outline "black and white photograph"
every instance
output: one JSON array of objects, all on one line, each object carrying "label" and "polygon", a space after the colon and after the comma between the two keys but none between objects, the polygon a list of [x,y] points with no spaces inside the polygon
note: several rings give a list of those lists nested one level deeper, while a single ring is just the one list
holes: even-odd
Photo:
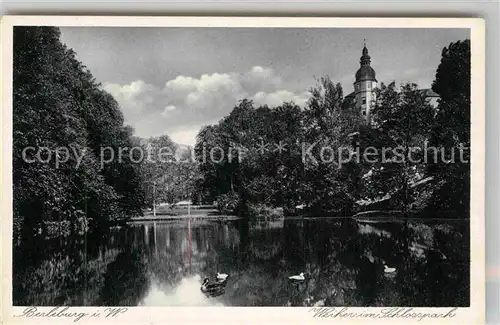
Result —
[{"label": "black and white photograph", "polygon": [[[17,25],[12,27],[12,205],[12,270],[11,301],[27,319],[37,313],[37,308],[54,307],[48,316],[69,316],[69,307],[305,307],[309,317],[340,317],[352,307],[378,307],[379,318],[407,317],[422,321],[435,318],[451,321],[460,308],[470,308],[474,298],[471,223],[484,216],[471,214],[473,186],[471,163],[484,158],[473,154],[471,107],[471,48],[474,44],[470,27],[319,27],[125,26],[52,25],[46,23],[39,25]],[[420,307],[441,308],[433,314],[416,314]]]}]

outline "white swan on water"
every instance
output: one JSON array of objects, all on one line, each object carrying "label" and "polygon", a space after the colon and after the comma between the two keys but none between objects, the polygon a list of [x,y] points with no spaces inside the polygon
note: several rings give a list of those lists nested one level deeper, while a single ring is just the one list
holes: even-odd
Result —
[{"label": "white swan on water", "polygon": [[289,277],[290,280],[298,281],[302,281],[305,280],[304,273],[302,272],[298,275],[294,275]]},{"label": "white swan on water", "polygon": [[217,277],[216,275],[217,280],[223,282],[221,281],[225,281],[228,277],[228,274],[222,273],[217,272]]},{"label": "white swan on water", "polygon": [[395,269],[397,268],[389,267],[386,265],[384,265],[384,272],[387,273],[393,273],[397,270]]}]

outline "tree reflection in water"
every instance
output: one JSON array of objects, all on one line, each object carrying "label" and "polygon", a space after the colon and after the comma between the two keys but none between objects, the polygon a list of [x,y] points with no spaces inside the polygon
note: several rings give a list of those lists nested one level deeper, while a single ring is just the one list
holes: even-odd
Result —
[{"label": "tree reflection in water", "polygon": [[[232,306],[467,306],[469,302],[469,242],[468,222],[412,222],[406,230],[398,223],[379,225],[361,225],[352,220],[299,219],[253,225],[243,221],[219,222],[207,222],[186,221],[139,224],[113,231],[104,241],[96,241],[85,250],[85,245],[61,246],[55,245],[52,253],[48,252],[35,264],[22,261],[22,253],[16,252],[17,261],[14,272],[15,301],[16,305],[117,305],[186,306],[221,305]],[[230,274],[223,296],[208,299],[199,291],[203,277],[214,277],[217,272]],[[304,271],[306,280],[297,284],[291,283],[287,277]],[[393,275],[383,274],[384,263],[398,269]]]},{"label": "tree reflection in water", "polygon": [[115,260],[108,264],[106,273],[104,277],[104,283],[100,295],[100,300],[98,305],[109,306],[136,306],[142,300],[149,285],[148,279],[146,275],[146,263],[140,251],[136,249],[132,250],[127,249],[117,255]]}]

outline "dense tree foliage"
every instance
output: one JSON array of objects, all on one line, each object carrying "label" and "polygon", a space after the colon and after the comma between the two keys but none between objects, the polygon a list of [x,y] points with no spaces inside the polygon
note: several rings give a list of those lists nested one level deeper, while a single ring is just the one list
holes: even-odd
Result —
[{"label": "dense tree foliage", "polygon": [[435,79],[432,86],[433,90],[440,95],[440,99],[437,113],[432,130],[430,141],[433,146],[446,149],[444,157],[435,163],[429,165],[429,173],[436,176],[444,184],[434,199],[434,205],[450,210],[461,215],[468,215],[470,196],[470,126],[471,122],[470,115],[470,93],[471,81],[470,40],[456,42],[443,49],[441,62],[437,70]]},{"label": "dense tree foliage", "polygon": [[[74,230],[85,231],[89,224],[101,225],[120,217],[138,214],[142,205],[138,167],[131,162],[130,155],[124,154],[121,159],[109,159],[110,163],[102,164],[101,153],[118,155],[119,148],[131,148],[134,144],[131,137],[132,130],[124,125],[123,117],[118,105],[111,95],[105,92],[86,67],[76,59],[74,52],[61,43],[59,29],[51,27],[16,27],[14,31],[13,108],[13,160],[14,220],[23,220],[24,230],[30,235],[35,228],[43,232],[45,221],[70,220]],[[60,158],[62,162],[56,164],[56,158]],[[34,149],[25,151],[29,146]]]},{"label": "dense tree foliage", "polygon": [[381,84],[378,93],[376,105],[372,113],[373,119],[371,127],[364,129],[361,133],[361,151],[366,153],[369,147],[377,151],[376,160],[372,162],[368,159],[362,160],[366,171],[363,178],[363,191],[365,197],[379,200],[385,197],[392,197],[392,208],[403,211],[411,210],[411,203],[415,200],[414,195],[419,195],[411,190],[412,185],[423,178],[426,164],[425,157],[425,144],[428,139],[434,116],[434,109],[426,100],[424,93],[419,90],[416,84],[404,84],[398,90],[394,82],[387,85]]},{"label": "dense tree foliage", "polygon": [[141,172],[143,191],[145,195],[146,204],[151,207],[153,203],[174,203],[180,200],[191,199],[195,197],[195,185],[199,177],[198,165],[194,158],[191,148],[183,148],[172,141],[168,135],[163,135],[159,137],[152,137],[146,140],[142,145],[145,159],[141,163]]},{"label": "dense tree foliage", "polygon": [[[353,113],[342,109],[342,90],[339,84],[334,85],[329,78],[322,78],[317,86],[311,90],[311,98],[305,110],[292,103],[285,103],[272,109],[266,106],[255,107],[253,101],[243,100],[218,125],[208,126],[201,131],[195,148],[203,177],[200,187],[202,192],[214,199],[222,195],[223,202],[230,199],[238,200],[238,204],[223,203],[240,207],[244,210],[254,204],[263,204],[275,207],[283,207],[286,211],[293,212],[296,206],[306,206],[317,213],[340,211],[350,208],[355,200],[353,193],[355,183],[348,171],[354,164],[349,162],[342,166],[338,165],[336,150],[340,147],[351,147],[349,134],[356,130],[360,122]],[[331,148],[325,153],[323,147]],[[303,157],[306,150],[308,157]]]},{"label": "dense tree foliage", "polygon": [[314,214],[320,214],[330,212],[351,212],[356,199],[357,187],[359,180],[360,166],[357,160],[352,158],[352,154],[355,149],[351,135],[359,130],[362,124],[362,118],[352,110],[343,109],[343,92],[340,84],[334,84],[328,77],[321,79],[318,85],[310,91],[311,97],[305,108],[304,125],[306,147],[303,151],[305,163],[305,177],[304,202]]},{"label": "dense tree foliage", "polygon": [[[230,193],[242,204],[246,202],[257,202],[273,205],[282,205],[286,202],[295,202],[297,194],[292,196],[286,189],[297,189],[302,178],[296,171],[301,169],[300,152],[296,146],[302,135],[301,129],[302,113],[298,106],[286,103],[272,110],[268,106],[255,107],[253,101],[243,100],[218,125],[206,127],[199,133],[195,151],[203,177],[199,183],[199,190],[211,199]],[[280,151],[276,146],[281,140],[285,149]],[[232,197],[225,195],[225,199]]]},{"label": "dense tree foliage", "polygon": [[[459,160],[459,148],[470,146],[470,41],[456,42],[444,49],[442,61],[437,70],[433,88],[441,97],[437,110],[430,104],[425,93],[415,84],[408,83],[397,87],[394,82],[379,87],[371,122],[367,125],[354,110],[346,109],[341,86],[332,82],[329,77],[320,79],[318,85],[311,89],[309,101],[303,109],[290,102],[273,108],[265,106],[256,107],[252,101],[242,100],[231,113],[216,125],[207,126],[199,133],[195,149],[203,177],[198,184],[199,192],[211,199],[219,198],[222,209],[229,206],[243,212],[257,203],[294,212],[298,206],[313,215],[350,214],[368,207],[414,213],[426,208],[466,212],[468,207],[469,163]],[[456,158],[452,164],[448,162],[453,153]],[[284,144],[284,150],[279,149],[279,143]],[[463,158],[469,159],[466,150]]]}]

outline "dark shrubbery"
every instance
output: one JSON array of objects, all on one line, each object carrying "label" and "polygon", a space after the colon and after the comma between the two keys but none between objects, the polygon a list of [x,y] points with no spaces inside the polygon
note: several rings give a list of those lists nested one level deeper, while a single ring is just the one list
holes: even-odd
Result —
[{"label": "dark shrubbery", "polygon": [[216,203],[217,209],[220,213],[225,214],[233,214],[238,207],[239,205],[239,198],[237,194],[233,193],[226,193],[228,194],[223,194],[218,197]]}]

